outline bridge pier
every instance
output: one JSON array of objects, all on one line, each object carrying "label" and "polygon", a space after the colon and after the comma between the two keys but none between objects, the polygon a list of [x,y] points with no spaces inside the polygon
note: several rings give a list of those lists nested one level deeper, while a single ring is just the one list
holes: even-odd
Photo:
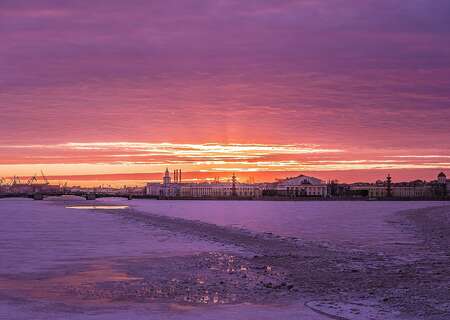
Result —
[{"label": "bridge pier", "polygon": [[86,194],[86,197],[85,195],[86,200],[94,200],[96,199],[96,195],[92,193],[88,193],[90,194]]},{"label": "bridge pier", "polygon": [[34,193],[33,196],[33,200],[43,200],[44,198],[44,196],[40,193]]}]

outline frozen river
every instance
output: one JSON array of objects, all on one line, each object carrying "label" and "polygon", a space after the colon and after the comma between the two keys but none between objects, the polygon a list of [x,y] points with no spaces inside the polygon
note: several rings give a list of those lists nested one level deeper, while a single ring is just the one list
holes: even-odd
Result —
[{"label": "frozen river", "polygon": [[[303,202],[291,201],[158,201],[133,200],[131,204],[134,208],[150,213],[206,222],[223,226],[240,227],[257,232],[270,232],[282,236],[298,237],[304,239],[358,247],[359,246],[378,246],[400,241],[408,241],[407,235],[400,235],[399,230],[389,223],[390,217],[398,211],[442,205],[446,202],[410,202],[352,201],[309,201]],[[113,202],[118,201],[109,199],[105,202]]]},{"label": "frozen river", "polygon": [[[138,273],[134,264],[132,268],[126,262],[146,259],[145,269],[154,269],[153,278],[164,279],[166,267],[154,266],[168,259],[174,263],[188,263],[182,257],[197,257],[203,254],[225,253],[230,257],[249,254],[248,248],[215,239],[199,237],[197,232],[191,234],[184,223],[183,232],[124,218],[135,211],[150,216],[165,216],[190,221],[201,221],[208,224],[224,227],[221,231],[238,228],[249,230],[254,234],[265,233],[351,247],[378,247],[391,243],[410,241],[407,235],[402,234],[388,221],[394,213],[401,210],[434,206],[441,203],[423,202],[271,202],[217,201],[164,201],[105,199],[95,201],[95,205],[125,205],[131,207],[106,210],[70,209],[68,205],[86,205],[84,201],[34,201],[22,199],[8,199],[0,201],[0,319],[219,319],[329,319],[323,315],[305,307],[303,303],[272,304],[235,303],[204,307],[174,303],[130,303],[126,302],[89,304],[81,307],[62,294],[59,287],[81,287],[94,282],[109,282],[132,279],[128,270],[135,270],[134,275],[144,273],[140,268]],[[190,270],[187,266],[183,272],[195,274],[197,270]],[[356,316],[350,319],[363,319]]]},{"label": "frozen river", "polygon": [[89,210],[71,210],[60,204],[47,201],[34,201],[33,200],[0,200],[0,213],[1,217],[0,232],[0,273],[15,273],[44,271],[57,265],[78,262],[83,259],[98,258],[137,256],[141,255],[152,256],[158,256],[192,254],[219,249],[221,246],[206,241],[194,240],[168,232],[135,223],[131,223],[113,214],[103,214]]}]

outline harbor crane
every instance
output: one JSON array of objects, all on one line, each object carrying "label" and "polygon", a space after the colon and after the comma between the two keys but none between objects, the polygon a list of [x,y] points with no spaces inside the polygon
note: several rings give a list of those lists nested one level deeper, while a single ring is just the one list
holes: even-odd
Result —
[{"label": "harbor crane", "polygon": [[41,174],[43,179],[44,179],[46,185],[49,185],[49,181],[48,180],[44,174],[44,173],[41,169]]},{"label": "harbor crane", "polygon": [[35,182],[37,183],[37,181],[36,174],[30,178],[27,183],[28,185],[32,185],[34,181]]},{"label": "harbor crane", "polygon": [[13,186],[17,184],[21,184],[21,181],[19,176],[13,176],[11,179],[10,183],[8,184],[12,186]]}]

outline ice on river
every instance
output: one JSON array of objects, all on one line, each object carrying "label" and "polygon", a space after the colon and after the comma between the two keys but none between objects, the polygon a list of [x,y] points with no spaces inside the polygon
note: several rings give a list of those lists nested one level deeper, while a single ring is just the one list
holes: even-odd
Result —
[{"label": "ice on river", "polygon": [[[328,242],[334,244],[345,244],[349,246],[381,246],[391,243],[412,241],[408,236],[399,234],[399,229],[389,223],[390,218],[398,211],[442,205],[446,202],[424,202],[420,201],[410,202],[391,201],[387,202],[375,201],[162,201],[134,200],[128,203],[136,209],[153,214],[169,216],[192,220],[197,220],[218,225],[240,227],[257,232],[270,232],[281,236],[302,238],[307,240]],[[121,200],[113,199],[105,199],[106,202],[115,202]]]},{"label": "ice on river", "polygon": [[152,256],[171,256],[213,251],[219,249],[224,250],[223,246],[204,241],[179,236],[154,228],[131,222],[112,214],[99,214],[89,210],[72,210],[48,201],[37,201],[22,199],[2,199],[0,203],[0,274],[44,271],[62,264],[77,263],[84,259],[95,258],[137,256],[141,255]]},{"label": "ice on river", "polygon": [[[441,204],[437,202],[287,202],[227,201],[169,201],[102,199],[94,201],[97,208],[72,210],[60,201],[36,201],[21,199],[2,199],[0,205],[0,319],[14,320],[19,319],[237,319],[327,319],[329,318],[305,306],[305,301],[283,305],[268,305],[240,304],[201,307],[172,304],[118,304],[105,307],[97,305],[81,309],[52,303],[53,295],[43,296],[39,293],[39,281],[30,289],[23,289],[23,282],[39,279],[40,274],[52,273],[53,280],[46,284],[51,290],[52,281],[80,281],[79,277],[85,275],[94,281],[97,277],[96,270],[101,272],[103,277],[123,277],[117,270],[111,271],[108,264],[102,265],[102,261],[109,261],[113,259],[175,257],[215,252],[240,253],[241,247],[200,239],[185,232],[179,234],[125,218],[114,210],[102,210],[102,206],[119,205],[150,215],[154,214],[204,222],[220,226],[244,228],[256,233],[272,233],[277,235],[352,246],[363,246],[380,245],[387,242],[409,241],[406,237],[386,221],[395,211],[426,207]],[[72,278],[66,276],[69,266],[82,264],[101,268],[78,273]],[[8,293],[21,285],[19,292],[27,297],[14,296],[12,300]],[[348,319],[361,319],[369,311]],[[70,205],[83,205],[88,202],[79,201]],[[127,208],[117,208],[119,213]],[[332,306],[337,310],[340,306]]]}]

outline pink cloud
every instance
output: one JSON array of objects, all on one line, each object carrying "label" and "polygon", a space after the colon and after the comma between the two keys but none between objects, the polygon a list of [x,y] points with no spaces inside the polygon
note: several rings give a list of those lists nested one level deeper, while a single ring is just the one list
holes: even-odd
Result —
[{"label": "pink cloud", "polygon": [[[56,1],[38,0],[34,1],[6,0],[0,4],[0,113],[0,145],[61,144],[72,142],[111,142],[120,141],[190,143],[316,144],[330,148],[347,150],[345,154],[326,158],[269,155],[260,160],[267,163],[273,161],[325,161],[378,160],[382,155],[448,154],[450,147],[448,124],[450,117],[450,50],[448,18],[450,7],[446,1],[315,1],[184,1],[118,1]],[[117,154],[68,150],[55,152],[45,149],[22,153],[0,149],[0,161],[5,164],[60,162],[101,163],[118,161]],[[135,154],[119,161],[170,161],[158,155],[145,156]],[[425,161],[407,159],[409,164],[425,166]]]}]

